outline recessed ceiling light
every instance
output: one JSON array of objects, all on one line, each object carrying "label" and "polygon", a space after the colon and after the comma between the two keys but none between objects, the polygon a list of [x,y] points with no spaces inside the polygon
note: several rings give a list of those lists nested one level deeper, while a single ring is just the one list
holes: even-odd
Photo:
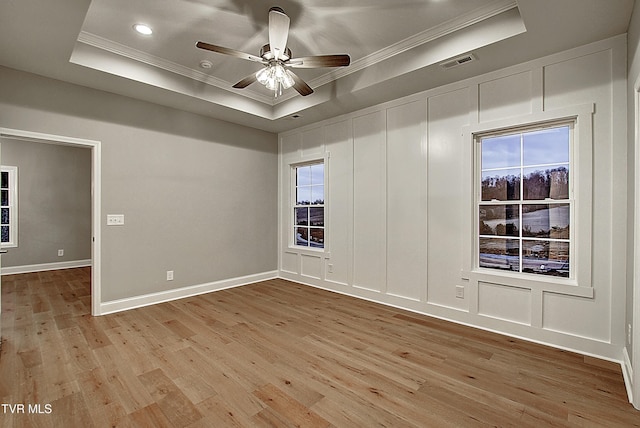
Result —
[{"label": "recessed ceiling light", "polygon": [[133,29],[140,34],[145,35],[150,35],[154,32],[153,31],[149,26],[145,24],[138,23],[134,25],[133,24]]}]

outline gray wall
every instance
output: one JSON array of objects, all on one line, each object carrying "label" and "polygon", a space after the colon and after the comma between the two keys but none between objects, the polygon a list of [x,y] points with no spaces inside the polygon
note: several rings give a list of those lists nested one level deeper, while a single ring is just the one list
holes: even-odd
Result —
[{"label": "gray wall", "polygon": [[[102,141],[101,286],[103,302],[277,270],[277,135],[133,99],[37,76],[6,68],[0,68],[0,127],[11,128]],[[125,214],[125,226],[106,226],[106,214]],[[175,281],[166,281],[166,270],[175,271]]]},{"label": "gray wall", "polygon": [[[91,150],[81,148],[31,142],[2,138],[1,154],[2,165],[18,166],[18,234],[18,248],[9,248],[9,253],[2,257],[2,266],[7,267],[84,260],[91,259]],[[64,249],[63,257],[58,256],[58,249]]]}]

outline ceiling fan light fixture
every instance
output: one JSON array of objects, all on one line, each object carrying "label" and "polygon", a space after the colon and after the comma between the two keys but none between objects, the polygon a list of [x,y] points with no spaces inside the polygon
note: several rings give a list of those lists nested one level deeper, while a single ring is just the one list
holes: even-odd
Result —
[{"label": "ceiling fan light fixture", "polygon": [[294,84],[293,78],[288,70],[286,70],[284,66],[278,62],[272,62],[256,73],[256,80],[270,90],[274,91],[276,95],[281,94],[283,89],[291,88]]},{"label": "ceiling fan light fixture", "polygon": [[145,24],[139,23],[137,23],[133,25],[133,29],[138,33],[142,35],[149,36],[153,34],[153,31],[151,27]]}]

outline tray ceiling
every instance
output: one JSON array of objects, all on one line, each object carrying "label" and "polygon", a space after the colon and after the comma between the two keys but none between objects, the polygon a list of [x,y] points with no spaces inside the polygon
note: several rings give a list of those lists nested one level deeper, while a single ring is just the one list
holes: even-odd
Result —
[{"label": "tray ceiling", "polygon": [[[279,131],[381,102],[550,53],[625,32],[633,5],[633,0],[564,0],[397,0],[281,0],[277,2],[237,0],[60,0],[53,2],[23,0],[0,4],[0,64],[35,73],[272,131]],[[299,69],[295,71],[316,91],[310,97],[300,97],[292,88],[279,97],[257,83],[241,90],[231,88],[234,83],[261,68],[260,64],[197,49],[194,44],[199,40],[257,55],[268,39],[267,21],[269,7],[281,6],[292,20],[288,45],[295,56],[348,53],[352,61],[349,67],[337,69]],[[449,70],[440,66],[444,61],[472,53],[475,61]],[[153,36],[143,36],[132,30],[135,23],[144,23],[153,28]],[[36,26],[41,26],[28,34],[19,24]],[[210,69],[199,66],[208,60]]]}]

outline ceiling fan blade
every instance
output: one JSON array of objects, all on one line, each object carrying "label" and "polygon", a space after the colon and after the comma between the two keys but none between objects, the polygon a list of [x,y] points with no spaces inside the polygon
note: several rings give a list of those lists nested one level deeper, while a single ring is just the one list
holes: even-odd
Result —
[{"label": "ceiling fan blade", "polygon": [[246,88],[248,86],[257,81],[256,73],[252,73],[252,74],[246,77],[235,84],[234,83],[233,88],[240,89]]},{"label": "ceiling fan blade", "polygon": [[286,62],[286,65],[295,68],[311,68],[334,67],[339,67],[348,66],[350,63],[350,59],[349,55],[343,54],[338,54],[334,55],[325,55],[294,58]]},{"label": "ceiling fan blade", "polygon": [[312,94],[314,92],[312,88],[298,76],[290,70],[287,70],[287,73],[293,78],[294,82],[293,88],[297,91],[300,95],[305,96]]},{"label": "ceiling fan blade", "polygon": [[280,7],[272,7],[269,12],[269,44],[275,60],[279,59],[281,54],[285,52],[288,36],[290,24],[290,19]]},{"label": "ceiling fan blade", "polygon": [[265,61],[260,57],[246,53],[232,49],[210,44],[199,40],[196,44],[198,48],[231,56],[252,61],[257,62],[265,63]]}]

